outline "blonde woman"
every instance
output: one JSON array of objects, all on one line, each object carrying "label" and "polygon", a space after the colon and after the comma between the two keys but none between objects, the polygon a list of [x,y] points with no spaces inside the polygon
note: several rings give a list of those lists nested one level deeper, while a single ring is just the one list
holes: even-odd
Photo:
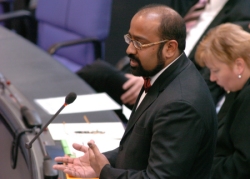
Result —
[{"label": "blonde woman", "polygon": [[195,58],[198,64],[209,69],[210,71],[210,80],[217,83],[218,85],[222,87],[228,92],[235,92],[236,96],[232,105],[228,111],[224,119],[224,124],[218,133],[217,144],[212,170],[213,176],[212,178],[225,179],[229,179],[250,178],[250,34],[245,31],[239,26],[234,24],[227,23],[216,27],[209,32],[200,43],[195,54]]}]

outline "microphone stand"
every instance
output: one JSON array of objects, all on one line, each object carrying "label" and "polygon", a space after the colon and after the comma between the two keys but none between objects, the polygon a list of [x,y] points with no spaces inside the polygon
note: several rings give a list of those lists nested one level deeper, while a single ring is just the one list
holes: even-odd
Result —
[{"label": "microphone stand", "polygon": [[[68,94],[65,99],[65,103],[62,106],[53,116],[41,129],[35,136],[31,141],[26,143],[25,146],[27,148],[29,155],[29,162],[30,166],[29,168],[31,172],[31,179],[34,179],[34,175],[33,170],[31,154],[31,150],[33,142],[36,140],[47,127],[57,116],[67,105],[72,103],[76,98],[76,94],[73,92],[72,92]],[[50,164],[51,166],[51,163],[47,162],[48,157],[46,156],[45,155],[46,162],[43,164],[47,163],[45,164]]]},{"label": "microphone stand", "polygon": [[28,150],[29,160],[30,167],[29,168],[31,172],[31,179],[35,179],[34,176],[32,162],[31,151],[32,145],[34,142],[41,134],[47,127],[55,118],[65,107],[67,104],[65,103],[56,113],[42,128],[35,136],[31,141],[26,143],[25,146]]}]

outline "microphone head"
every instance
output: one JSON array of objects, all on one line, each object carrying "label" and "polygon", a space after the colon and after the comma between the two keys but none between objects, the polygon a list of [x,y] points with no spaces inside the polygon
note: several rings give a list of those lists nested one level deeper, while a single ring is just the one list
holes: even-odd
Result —
[{"label": "microphone head", "polygon": [[65,103],[68,104],[72,104],[70,103],[74,102],[74,100],[75,100],[77,96],[76,93],[72,92],[68,94],[65,99]]}]

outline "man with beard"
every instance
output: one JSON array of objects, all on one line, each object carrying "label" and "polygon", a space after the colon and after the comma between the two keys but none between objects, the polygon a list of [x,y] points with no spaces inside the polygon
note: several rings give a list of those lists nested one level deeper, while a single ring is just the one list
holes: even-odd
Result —
[{"label": "man with beard", "polygon": [[77,158],[61,157],[56,157],[55,161],[65,163],[65,165],[55,165],[54,168],[62,171],[76,177],[98,177],[101,179],[127,179],[131,178],[135,179],[148,178],[152,179],[159,178],[199,178],[206,179],[210,178],[210,171],[213,159],[217,129],[217,123],[215,109],[211,95],[207,86],[202,77],[194,65],[186,56],[184,52],[185,46],[186,30],[184,21],[178,13],[169,7],[162,5],[148,5],[139,10],[132,19],[128,33],[124,36],[128,47],[126,51],[129,57],[133,75],[141,76],[151,80],[146,82],[151,87],[142,88],[135,104],[124,134],[121,140],[120,145],[117,149],[101,154],[93,140],[88,143],[89,147],[77,144],[72,145],[74,148],[85,153],[82,157]]},{"label": "man with beard", "polygon": [[[237,24],[243,27],[245,31],[250,31],[250,13],[249,9],[250,5],[250,1],[242,0],[209,0],[204,10],[201,14],[196,25],[192,27],[191,31],[188,34],[186,39],[187,47],[185,50],[186,55],[196,64],[196,66],[204,78],[208,85],[212,94],[215,104],[221,104],[220,101],[225,93],[225,91],[215,83],[209,80],[209,70],[206,68],[202,68],[194,61],[194,56],[198,43],[210,29],[223,23],[229,22]],[[107,61],[95,61],[93,64],[86,66],[76,73],[98,92],[105,92],[120,104],[124,104],[128,107],[132,107],[138,95],[143,82],[142,78],[129,74],[131,72],[123,69],[130,69],[130,65],[127,65],[119,71],[113,66],[107,63]],[[186,0],[184,1],[170,0],[165,2],[178,11],[185,17],[186,13],[198,0]],[[220,111],[218,118],[222,118],[230,103],[230,98],[229,101],[226,100],[223,110]],[[127,121],[118,109],[116,111],[125,124]],[[178,6],[185,7],[184,9]]]},{"label": "man with beard", "polygon": [[[143,6],[152,3],[163,3],[177,11],[179,14],[184,16],[194,4],[198,2],[198,0],[153,0],[139,0],[135,1],[131,0],[127,0],[125,1],[113,1],[112,10],[112,14],[110,31],[110,35],[105,44],[105,52],[106,60],[97,60],[92,63],[85,66],[78,71],[77,70],[77,75],[90,85],[96,92],[105,92],[120,105],[124,105],[131,110],[139,94],[141,87],[143,84],[143,78],[132,75],[131,72],[128,57],[126,56],[122,58],[126,44],[120,40],[123,40],[121,34],[126,33],[131,18],[138,9]],[[120,118],[124,125],[126,125],[128,120],[124,115],[122,110],[115,110],[116,113]],[[115,43],[115,49],[113,48]]]}]

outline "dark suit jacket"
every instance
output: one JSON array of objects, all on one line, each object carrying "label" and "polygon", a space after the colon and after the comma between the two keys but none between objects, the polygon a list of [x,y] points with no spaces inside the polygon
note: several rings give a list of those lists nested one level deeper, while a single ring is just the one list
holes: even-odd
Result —
[{"label": "dark suit jacket", "polygon": [[[97,92],[101,92],[105,91],[114,99],[120,104],[121,104],[120,96],[125,92],[122,88],[122,84],[127,80],[124,75],[117,71],[113,66],[109,67],[103,63],[95,63],[82,68],[77,74],[82,78],[94,88]],[[250,23],[250,0],[229,0],[223,8],[212,22],[205,31],[202,36],[199,40],[200,41],[207,32],[211,28],[226,22],[232,22],[240,25],[246,30],[250,30],[248,26]],[[210,82],[209,78],[210,72],[206,69],[202,69],[197,65],[196,65],[199,70],[206,81],[209,87],[213,97],[215,104],[217,103],[220,98],[224,93],[224,90],[214,83]],[[169,5],[178,11],[184,16],[188,9],[187,7],[190,7],[198,1],[196,0],[185,0],[185,3],[180,3],[181,0],[173,0],[164,2]],[[194,62],[194,56],[198,42],[192,51],[189,56],[190,60]],[[126,64],[123,68],[123,72],[130,72],[129,59]],[[124,48],[120,48],[124,50],[127,46],[124,42]],[[126,1],[122,2],[128,5],[130,4]],[[120,17],[118,19],[119,23],[120,23]],[[116,35],[117,33],[117,26],[116,28]],[[111,48],[113,54],[113,48]],[[115,42],[111,45],[116,44]]]},{"label": "dark suit jacket", "polygon": [[[226,23],[228,22],[237,24],[243,27],[243,29],[250,32],[249,23],[250,25],[250,0],[228,0],[228,1],[222,9],[214,19],[208,27],[200,38],[195,46],[192,50],[188,57],[196,64],[195,61],[194,57],[196,49],[199,43],[207,32],[212,28],[221,24]],[[206,69],[202,69],[197,65],[196,65],[199,70],[201,71],[202,75],[206,81],[212,93],[213,98],[215,102],[216,103],[217,103],[219,99],[224,92],[225,91],[214,83],[210,82],[209,78],[210,72]]]},{"label": "dark suit jacket", "polygon": [[[217,130],[217,122],[215,108],[209,91],[203,79],[191,61],[183,53],[180,58],[162,73],[149,90],[147,94],[137,109],[133,108],[131,116],[120,144],[119,148],[111,152],[105,153],[111,164],[104,167],[101,172],[100,179],[148,178],[152,179],[159,178],[165,179],[180,178],[200,178],[205,179],[210,177],[210,171],[214,153]],[[136,106],[140,97],[136,101]],[[142,90],[139,96],[142,94]]]},{"label": "dark suit jacket", "polygon": [[238,93],[236,98],[225,118],[225,119],[221,125],[217,143],[216,151],[213,164],[213,178],[218,179],[250,179],[250,117],[250,79],[242,90]]}]

